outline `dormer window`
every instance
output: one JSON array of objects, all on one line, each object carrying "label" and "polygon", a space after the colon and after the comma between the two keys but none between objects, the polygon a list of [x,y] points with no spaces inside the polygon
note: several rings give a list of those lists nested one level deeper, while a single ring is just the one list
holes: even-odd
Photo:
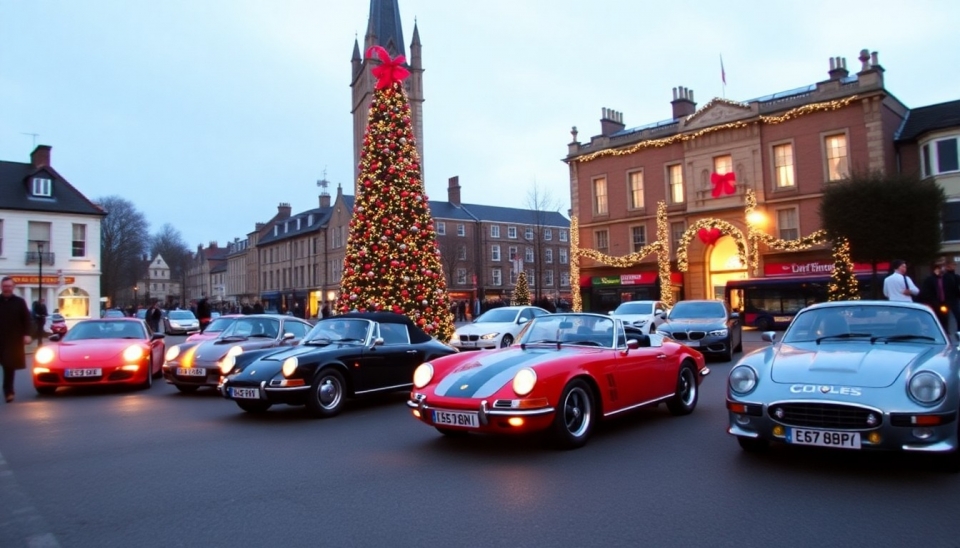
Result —
[{"label": "dormer window", "polygon": [[314,223],[314,218],[313,214],[309,214],[308,217],[308,223],[307,221],[308,226],[312,226]]},{"label": "dormer window", "polygon": [[301,224],[302,218],[297,217],[297,230],[299,231],[301,228]]},{"label": "dormer window", "polygon": [[52,193],[52,181],[48,178],[37,177],[32,179],[32,195],[40,197],[50,197]]},{"label": "dormer window", "polygon": [[279,225],[275,225],[274,228],[274,236],[280,235],[279,234]]}]

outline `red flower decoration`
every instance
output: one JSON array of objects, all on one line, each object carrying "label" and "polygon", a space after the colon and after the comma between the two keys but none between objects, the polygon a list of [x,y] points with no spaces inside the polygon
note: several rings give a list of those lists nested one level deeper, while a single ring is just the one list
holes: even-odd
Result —
[{"label": "red flower decoration", "polygon": [[709,229],[703,228],[699,229],[698,234],[699,239],[706,245],[712,245],[720,238],[722,234],[719,228],[713,227]]},{"label": "red flower decoration", "polygon": [[711,181],[713,185],[712,196],[715,198],[728,194],[732,195],[736,193],[735,185],[736,179],[734,172],[723,174],[719,174],[715,172],[711,176]]},{"label": "red flower decoration", "polygon": [[[381,62],[379,66],[373,68],[372,73],[378,80],[376,89],[383,89],[389,87],[394,83],[401,82],[410,75],[409,71],[402,66],[405,62],[405,56],[399,55],[395,58],[391,59],[389,54],[385,49],[380,46],[374,46],[369,48],[366,55],[370,59],[374,53],[378,56]],[[386,106],[381,104],[382,109]]]}]

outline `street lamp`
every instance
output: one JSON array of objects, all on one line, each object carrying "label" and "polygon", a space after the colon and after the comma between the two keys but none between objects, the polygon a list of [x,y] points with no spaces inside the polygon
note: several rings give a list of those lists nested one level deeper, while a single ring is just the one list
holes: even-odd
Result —
[{"label": "street lamp", "polygon": [[138,290],[138,285],[133,286],[134,298],[134,307],[135,311],[138,307],[139,309]]},{"label": "street lamp", "polygon": [[[38,304],[43,305],[42,301],[43,297],[42,265],[43,263],[43,242],[37,242],[38,256]],[[38,330],[37,341],[37,345],[38,347],[42,346],[42,341],[44,334],[44,325],[40,325]]]}]

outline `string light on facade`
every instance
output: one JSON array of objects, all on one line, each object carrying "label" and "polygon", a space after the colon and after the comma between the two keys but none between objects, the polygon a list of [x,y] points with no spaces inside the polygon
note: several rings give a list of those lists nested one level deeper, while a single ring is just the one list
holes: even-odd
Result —
[{"label": "string light on facade", "polygon": [[823,230],[818,230],[806,236],[790,240],[780,239],[770,235],[760,229],[761,220],[764,216],[757,209],[756,193],[750,188],[746,192],[746,201],[745,216],[748,226],[748,237],[751,245],[749,262],[751,270],[757,273],[759,268],[759,244],[763,243],[769,248],[775,250],[793,252],[806,250],[818,245],[824,244],[827,240],[827,233]]},{"label": "string light on facade", "polygon": [[747,243],[742,231],[732,224],[724,220],[713,218],[704,218],[693,223],[683,234],[678,244],[677,261],[679,271],[685,272],[689,269],[688,252],[688,246],[697,235],[701,229],[718,229],[721,235],[726,235],[732,237],[736,243],[739,259],[742,264],[747,264]]}]

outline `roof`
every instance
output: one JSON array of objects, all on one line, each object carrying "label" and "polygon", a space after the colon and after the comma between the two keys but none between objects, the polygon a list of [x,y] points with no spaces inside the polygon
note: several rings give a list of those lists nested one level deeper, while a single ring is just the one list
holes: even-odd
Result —
[{"label": "roof", "polygon": [[[531,209],[510,208],[506,207],[474,204],[463,204],[462,207],[468,211],[475,219],[484,222],[493,222],[568,228],[571,222],[560,213],[555,211],[538,211]],[[542,215],[541,219],[537,219],[538,215]],[[435,213],[434,217],[441,217]]]},{"label": "roof", "polygon": [[399,11],[398,0],[371,0],[368,29],[376,35],[376,43],[388,51],[393,56],[406,54],[405,49]]},{"label": "roof", "polygon": [[[52,168],[48,166],[37,168],[30,163],[0,161],[0,209],[6,209],[103,216],[108,213],[96,205],[69,183]],[[35,176],[46,176],[52,180],[51,197],[34,197],[30,195],[27,181]]]},{"label": "roof", "polygon": [[960,99],[947,102],[911,109],[897,133],[895,140],[899,142],[914,141],[924,134],[936,130],[960,127]]},{"label": "roof", "polygon": [[374,321],[380,323],[390,323],[403,324],[407,326],[410,336],[411,343],[422,343],[433,339],[414,323],[408,316],[391,312],[352,312],[350,313],[329,317],[319,321],[324,322],[334,321],[344,319],[362,319]]},{"label": "roof", "polygon": [[227,272],[228,264],[226,261],[218,261],[217,264],[213,265],[209,272],[213,273],[218,273]]},{"label": "roof", "polygon": [[[273,227],[256,243],[259,246],[297,237],[320,230],[329,223],[336,201],[334,201],[330,206],[308,210],[276,222],[272,225],[282,227],[275,236]],[[354,195],[342,195],[344,206],[352,211],[354,204]],[[297,230],[297,222],[300,218],[300,228]],[[314,223],[308,222],[312,214]],[[283,230],[285,225],[287,229]]]}]

